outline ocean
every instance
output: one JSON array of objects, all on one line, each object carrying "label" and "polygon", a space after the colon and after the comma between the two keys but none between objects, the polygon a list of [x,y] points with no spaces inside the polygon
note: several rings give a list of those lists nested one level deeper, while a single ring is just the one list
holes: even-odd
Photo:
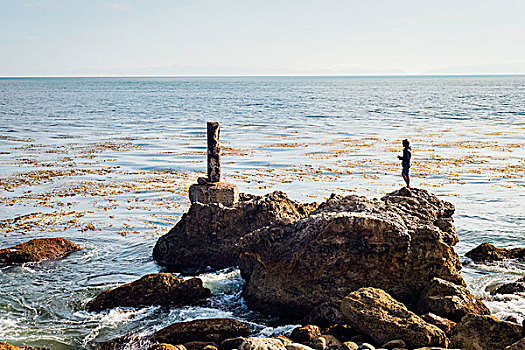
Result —
[{"label": "ocean", "polygon": [[243,193],[263,194],[280,189],[294,200],[321,202],[332,193],[380,197],[403,186],[399,156],[402,152],[401,140],[409,138],[412,148],[412,186],[428,189],[456,206],[455,223],[461,241],[454,247],[462,260],[464,277],[470,289],[499,317],[515,316],[520,322],[525,318],[525,296],[493,296],[488,292],[503,283],[513,281],[525,275],[525,263],[509,262],[488,265],[473,263],[463,254],[484,241],[500,247],[525,247],[525,76],[412,77],[227,77],[161,78],[0,78],[0,249],[39,237],[65,237],[85,248],[62,260],[0,268],[0,341],[59,349],[93,349],[100,342],[129,333],[148,334],[172,323],[206,317],[233,317],[250,323],[259,334],[285,333],[294,327],[248,309],[241,296],[242,280],[236,268],[198,275],[215,295],[203,306],[172,309],[153,307],[138,309],[116,309],[99,313],[84,312],[86,302],[102,291],[162,269],[150,257],[157,237],[168,232],[190,205],[186,189],[206,172],[206,121],[220,121],[224,180],[235,183]]}]

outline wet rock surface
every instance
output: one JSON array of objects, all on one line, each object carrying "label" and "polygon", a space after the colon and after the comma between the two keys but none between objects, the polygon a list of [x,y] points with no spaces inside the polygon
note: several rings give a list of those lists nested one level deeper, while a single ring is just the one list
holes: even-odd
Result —
[{"label": "wet rock surface", "polygon": [[0,350],[51,350],[47,348],[36,347],[26,346],[14,346],[4,342],[0,342]]},{"label": "wet rock surface", "polygon": [[343,299],[341,306],[342,312],[348,324],[358,329],[368,335],[378,343],[381,344],[394,340],[403,340],[409,347],[434,346],[448,346],[448,341],[446,335],[442,330],[435,326],[426,322],[418,316],[409,310],[402,304],[395,300],[387,293],[380,289],[367,287],[363,288],[351,293]]},{"label": "wet rock surface", "polygon": [[510,249],[504,248],[498,248],[491,244],[485,242],[476,247],[465,254],[469,258],[477,262],[488,262],[501,261],[505,259],[512,259],[525,260],[525,248],[514,248]]},{"label": "wet rock surface", "polygon": [[453,247],[458,241],[452,218],[454,207],[451,203],[441,200],[427,190],[402,188],[378,200],[353,195],[345,197],[334,195],[307,217],[291,223],[279,223],[253,232],[243,237],[238,244],[241,274],[246,281],[243,294],[249,306],[266,313],[292,317],[303,317],[320,304],[331,301],[338,301],[352,291],[368,286],[381,288],[411,308],[418,302],[421,292],[433,278],[437,277],[461,286],[465,285],[460,273],[461,267],[460,260]]},{"label": "wet rock surface", "polygon": [[524,277],[514,281],[516,282],[509,283],[502,285],[493,291],[492,294],[511,294],[521,292],[525,292],[525,277]]},{"label": "wet rock surface", "polygon": [[487,316],[468,314],[456,325],[451,338],[451,346],[467,350],[487,350],[502,349],[516,342],[522,338],[522,327],[514,323],[500,320],[492,316]]},{"label": "wet rock surface", "polygon": [[417,306],[419,313],[426,313],[430,311],[435,314],[457,322],[464,316],[469,313],[481,315],[489,315],[490,311],[481,301],[476,298],[465,287],[434,277],[423,291]]},{"label": "wet rock surface", "polygon": [[98,311],[110,308],[119,307],[134,307],[154,305],[175,306],[175,307],[194,303],[205,299],[211,296],[211,291],[207,288],[203,288],[201,279],[195,278],[186,280],[175,277],[168,273],[156,273],[149,274],[133,282],[103,292],[94,299],[89,302],[86,307],[90,311]]},{"label": "wet rock surface", "polygon": [[197,269],[203,269],[209,266],[215,268],[222,268],[238,265],[238,254],[233,247],[239,239],[252,231],[282,220],[293,221],[306,216],[311,210],[315,209],[316,204],[301,204],[291,200],[283,192],[274,192],[263,197],[242,194],[238,203],[231,207],[227,207],[214,203],[204,204],[197,202],[192,204],[188,212],[184,214],[179,222],[165,235],[158,239],[153,251],[153,257],[159,264],[174,270]]},{"label": "wet rock surface", "polygon": [[243,337],[247,336],[251,334],[251,330],[246,324],[234,319],[220,318],[215,319],[202,319],[186,322],[175,323],[156,332],[152,335],[151,340],[159,343],[180,344],[196,341],[205,341],[219,344],[228,338]]},{"label": "wet rock surface", "polygon": [[0,249],[0,264],[7,265],[30,262],[37,262],[48,259],[59,259],[73,252],[81,250],[82,248],[76,244],[64,238],[38,238],[8,248]]}]

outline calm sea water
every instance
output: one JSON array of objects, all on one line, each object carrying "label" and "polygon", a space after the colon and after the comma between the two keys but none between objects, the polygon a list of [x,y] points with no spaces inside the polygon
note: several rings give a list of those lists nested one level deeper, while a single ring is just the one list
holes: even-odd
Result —
[{"label": "calm sea water", "polygon": [[485,241],[504,247],[525,246],[525,77],[466,77],[270,78],[76,78],[0,79],[0,249],[37,237],[66,237],[85,248],[63,260],[0,268],[0,341],[60,349],[94,348],[97,343],[134,331],[145,335],[176,321],[227,316],[249,321],[260,334],[288,331],[293,325],[275,327],[271,318],[247,310],[240,295],[242,281],[236,268],[199,275],[215,294],[205,306],[168,309],[153,307],[136,310],[118,309],[94,314],[82,310],[89,299],[103,290],[133,280],[145,274],[160,271],[150,256],[157,237],[170,229],[188,207],[187,187],[205,171],[205,142],[206,120],[220,121],[225,179],[238,185],[242,191],[261,194],[276,190],[283,190],[293,199],[304,201],[323,201],[331,192],[379,197],[403,185],[396,156],[401,153],[401,140],[408,137],[413,146],[412,186],[426,188],[456,205],[455,223],[461,240],[456,249],[464,264],[463,274],[472,292],[484,299],[495,315],[525,318],[525,297],[489,295],[492,288],[525,275],[525,265],[514,262],[485,266],[464,259],[464,252]]}]

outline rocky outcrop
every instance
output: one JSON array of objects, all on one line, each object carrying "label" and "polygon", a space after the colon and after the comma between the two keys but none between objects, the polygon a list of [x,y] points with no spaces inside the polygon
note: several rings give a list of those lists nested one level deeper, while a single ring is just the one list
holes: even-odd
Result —
[{"label": "rocky outcrop", "polygon": [[485,242],[476,247],[465,254],[469,258],[476,262],[486,262],[501,261],[505,259],[512,259],[525,260],[525,248],[514,248],[510,249],[504,248],[498,248],[490,244]]},{"label": "rocky outcrop", "polygon": [[228,207],[214,203],[205,204],[198,202],[192,203],[190,209],[172,229],[158,240],[153,251],[153,257],[159,264],[175,270],[194,269],[202,269],[207,267],[220,268],[238,265],[238,253],[234,250],[234,246],[240,238],[252,231],[279,221],[293,221],[306,216],[311,210],[315,209],[316,204],[301,204],[291,200],[283,192],[274,192],[263,197],[241,194],[240,201],[232,207]]},{"label": "rocky outcrop", "polygon": [[525,277],[524,277],[515,281],[515,282],[504,284],[500,286],[491,293],[493,294],[510,294],[522,292],[525,292]]},{"label": "rocky outcrop", "polygon": [[27,242],[16,245],[8,248],[0,249],[0,264],[7,264],[7,265],[20,263],[37,262],[47,259],[58,259],[70,253],[81,250],[82,248],[76,244],[68,240],[61,238],[40,238],[38,239],[33,239]]},{"label": "rocky outcrop", "polygon": [[247,336],[251,334],[250,328],[245,324],[234,319],[218,318],[216,319],[202,319],[186,322],[175,323],[156,332],[152,335],[151,340],[159,343],[178,344],[182,344],[195,341],[203,341],[212,342],[218,344],[224,340],[230,338]]},{"label": "rocky outcrop", "polygon": [[449,338],[452,334],[452,332],[456,325],[456,322],[454,322],[450,320],[436,315],[431,313],[426,313],[428,314],[421,315],[421,318],[427,322],[436,326],[445,332],[445,333]]},{"label": "rocky outcrop", "polygon": [[422,292],[417,306],[419,313],[423,314],[431,311],[435,314],[457,322],[464,316],[469,313],[481,315],[489,315],[490,311],[481,301],[476,298],[463,286],[434,277]]},{"label": "rocky outcrop", "polygon": [[461,286],[466,286],[460,273],[460,260],[453,247],[458,241],[452,218],[454,206],[450,203],[439,199],[433,194],[421,189],[408,190],[404,188],[379,199],[370,199],[353,195],[344,197],[334,195],[306,218],[290,223],[279,223],[257,230],[242,238],[238,245],[241,273],[246,282],[243,293],[249,307],[268,313],[302,318],[318,305],[330,301],[339,300],[352,291],[368,286],[382,288],[398,300],[413,308],[419,300],[421,292],[433,278],[437,277]]},{"label": "rocky outcrop", "polygon": [[517,341],[517,342],[510,345],[503,350],[524,350],[525,348],[525,338],[520,339],[522,340]]},{"label": "rocky outcrop", "polygon": [[341,306],[342,312],[347,323],[352,326],[357,328],[380,344],[393,340],[403,340],[408,346],[413,348],[424,346],[448,346],[448,341],[446,335],[442,330],[435,326],[426,322],[415,314],[410,311],[402,304],[395,300],[388,294],[381,289],[366,287],[351,293],[343,299]]},{"label": "rocky outcrop", "polygon": [[177,307],[194,303],[205,299],[211,296],[211,291],[207,288],[203,288],[201,279],[195,278],[187,280],[175,277],[168,273],[153,273],[145,276],[133,282],[103,292],[94,299],[89,302],[86,307],[90,311],[98,311],[110,308],[119,307],[134,307],[154,305],[173,306]]},{"label": "rocky outcrop", "polygon": [[451,340],[451,346],[459,348],[463,350],[487,350],[502,349],[516,342],[522,338],[522,327],[515,323],[499,320],[492,316],[484,316],[468,314],[456,325]]}]

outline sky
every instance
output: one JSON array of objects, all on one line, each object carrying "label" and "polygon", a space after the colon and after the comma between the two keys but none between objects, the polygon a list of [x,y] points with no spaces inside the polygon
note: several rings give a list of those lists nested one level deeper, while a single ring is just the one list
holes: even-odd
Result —
[{"label": "sky", "polygon": [[525,74],[525,0],[519,0],[293,0],[54,0],[0,0],[0,76],[153,76],[220,75],[384,75],[413,74]]}]

